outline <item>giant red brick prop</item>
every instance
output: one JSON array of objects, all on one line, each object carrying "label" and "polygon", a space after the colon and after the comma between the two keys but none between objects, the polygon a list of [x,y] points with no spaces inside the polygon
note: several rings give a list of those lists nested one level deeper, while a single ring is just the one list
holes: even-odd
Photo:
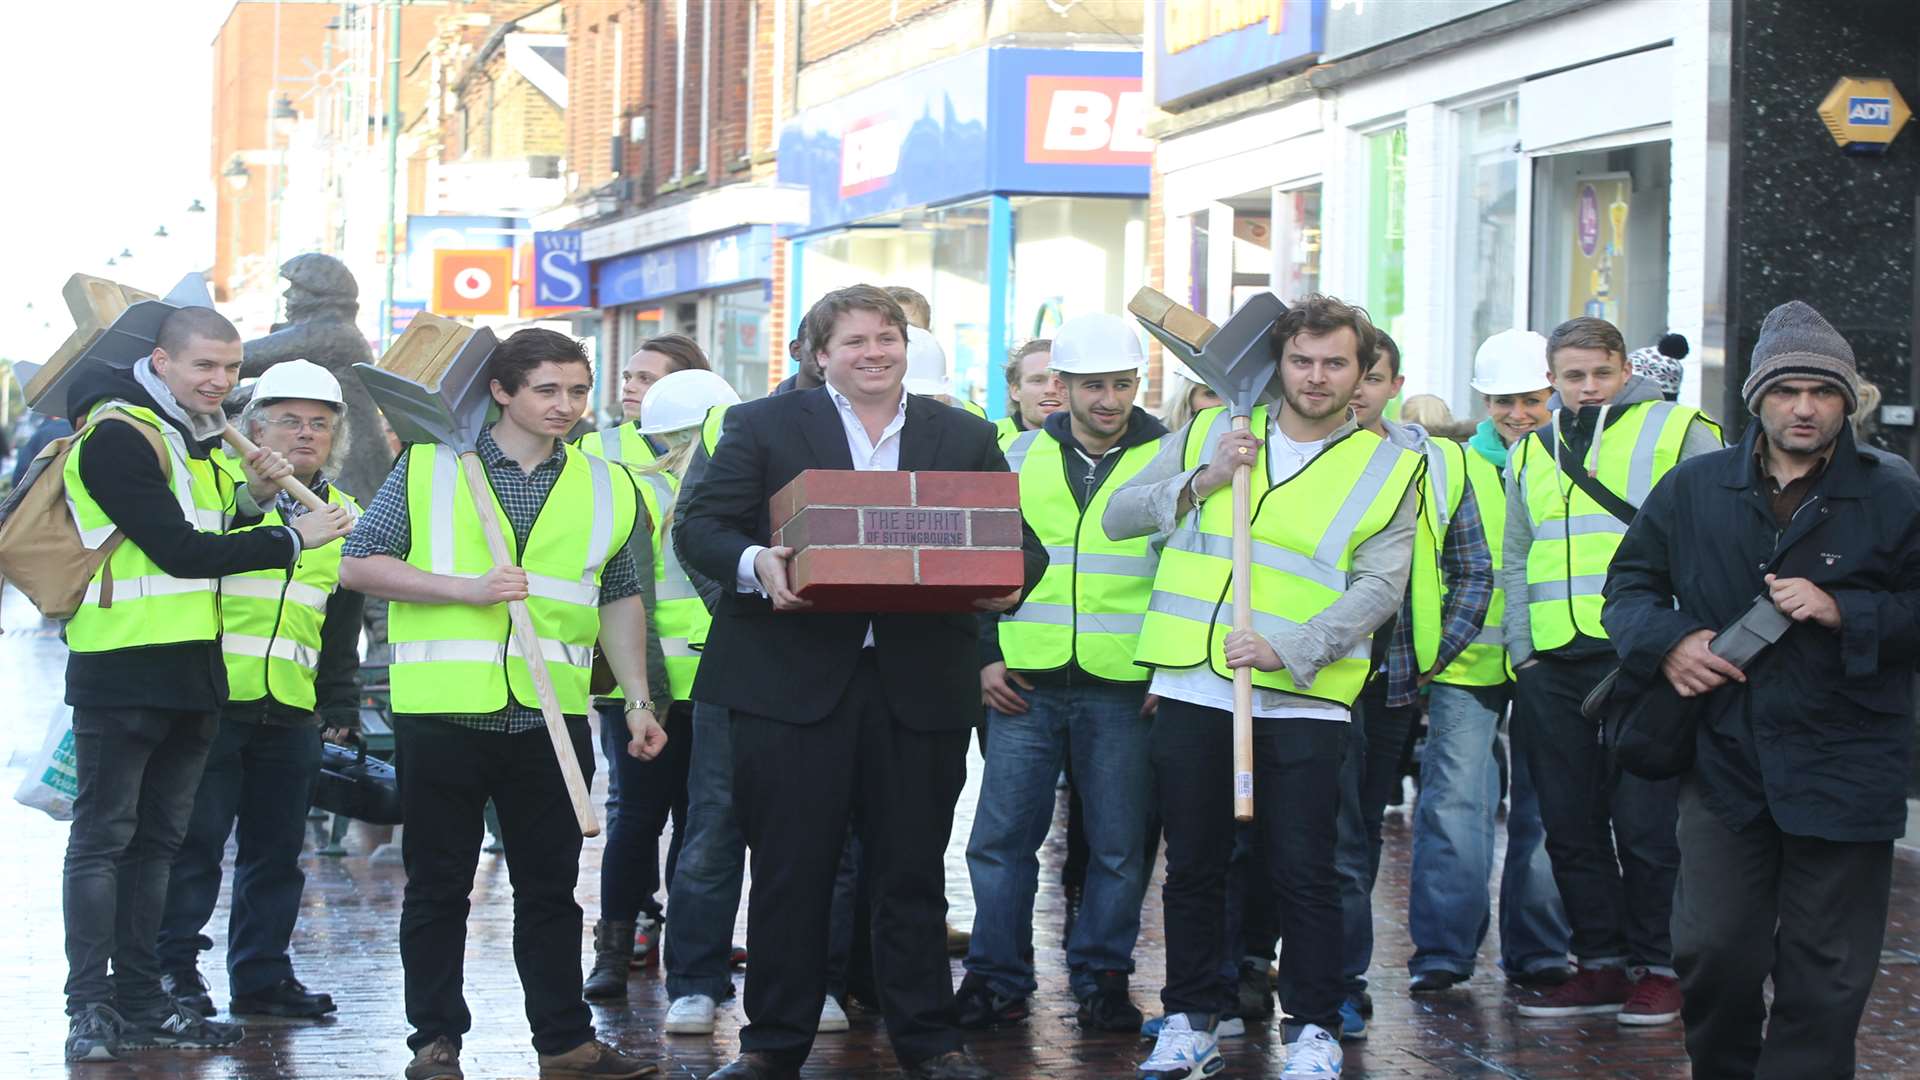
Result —
[{"label": "giant red brick prop", "polygon": [[913,613],[970,612],[975,599],[1002,596],[1024,584],[1018,478],[1012,473],[807,470],[771,498],[772,544],[794,548],[791,586],[818,611]]}]

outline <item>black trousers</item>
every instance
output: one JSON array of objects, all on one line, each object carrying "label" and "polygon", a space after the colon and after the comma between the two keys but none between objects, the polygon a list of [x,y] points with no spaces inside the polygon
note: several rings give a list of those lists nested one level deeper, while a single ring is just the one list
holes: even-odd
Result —
[{"label": "black trousers", "polygon": [[[1683,991],[1686,1044],[1697,1080],[1822,1080],[1854,1076],[1856,1035],[1878,967],[1888,912],[1893,854],[1892,842],[1839,842],[1785,834],[1768,818],[1736,832],[1727,828],[1705,804],[1691,780],[1681,788],[1679,811],[1680,872],[1673,916],[1675,961]],[[1771,975],[1776,996],[1769,1014],[1762,986]]]},{"label": "black trousers", "polygon": [[[490,799],[497,811],[513,895],[513,951],[535,1049],[542,1054],[563,1054],[594,1037],[589,1010],[582,997],[582,912],[574,897],[583,840],[545,728],[514,734],[481,731],[431,716],[399,716],[395,728],[403,821],[403,858],[407,876],[399,930],[407,1016],[415,1030],[407,1042],[416,1050],[445,1035],[458,1044],[473,1022],[462,992],[469,903],[484,831],[483,814]],[[567,717],[568,732],[584,775],[590,785],[594,766],[589,725],[584,715]]]},{"label": "black trousers", "polygon": [[733,711],[734,802],[752,859],[745,1008],[751,1022],[741,1031],[741,1050],[764,1052],[797,1066],[810,1052],[824,999],[831,901],[850,819],[859,833],[862,868],[870,898],[873,968],[887,1030],[900,1061],[907,1067],[960,1047],[945,936],[945,854],[956,801],[964,783],[968,729],[930,732],[907,729],[889,707],[872,650],[867,650],[839,703],[818,723],[799,724]]},{"label": "black trousers", "polygon": [[[664,885],[669,892],[687,827],[688,788],[692,746],[692,701],[675,701],[659,719],[669,738],[665,750],[652,761],[640,761],[627,752],[629,737],[623,702],[611,701],[598,706],[602,750],[609,762],[609,783],[605,809],[607,837],[601,865],[601,918],[611,921],[632,922],[641,914],[658,921],[664,913],[658,895]],[[659,840],[670,819],[673,827],[662,876]]]},{"label": "black trousers", "polygon": [[[1339,1034],[1342,999],[1342,914],[1334,861],[1340,766],[1349,731],[1345,722],[1297,717],[1256,719],[1254,739],[1255,841],[1263,850],[1282,946],[1280,962],[1289,1036],[1308,1023]],[[1167,877],[1163,892],[1167,940],[1165,1010],[1216,1017],[1232,1007],[1231,989],[1220,978],[1226,964],[1225,893],[1236,830],[1232,802],[1232,716],[1229,712],[1164,698],[1153,728],[1151,756],[1167,848]]]},{"label": "black trousers", "polygon": [[1543,658],[1518,673],[1512,735],[1515,750],[1524,755],[1538,794],[1547,852],[1572,931],[1572,951],[1577,960],[1663,968],[1671,965],[1671,911],[1680,857],[1675,834],[1679,780],[1649,781],[1626,773],[1613,781],[1596,723],[1581,716],[1582,701],[1617,662],[1609,656],[1572,660]]}]

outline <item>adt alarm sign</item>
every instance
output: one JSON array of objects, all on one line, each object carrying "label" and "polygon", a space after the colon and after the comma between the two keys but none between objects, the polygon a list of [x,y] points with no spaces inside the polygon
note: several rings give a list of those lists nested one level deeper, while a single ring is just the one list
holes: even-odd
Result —
[{"label": "adt alarm sign", "polygon": [[1848,123],[1856,125],[1890,126],[1892,121],[1892,104],[1890,99],[1885,97],[1851,97],[1848,103]]},{"label": "adt alarm sign", "polygon": [[582,262],[580,233],[577,229],[556,231],[536,232],[534,236],[535,276],[535,304],[543,308],[560,308],[584,306],[588,304],[588,275]]}]

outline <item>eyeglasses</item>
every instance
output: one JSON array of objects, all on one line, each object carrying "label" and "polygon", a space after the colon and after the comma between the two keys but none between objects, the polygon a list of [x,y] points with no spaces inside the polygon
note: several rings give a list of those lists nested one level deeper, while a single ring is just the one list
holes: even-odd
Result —
[{"label": "eyeglasses", "polygon": [[270,425],[289,433],[296,434],[304,428],[320,435],[327,435],[335,429],[337,423],[333,418],[319,417],[306,420],[293,416],[284,416],[265,421]]}]

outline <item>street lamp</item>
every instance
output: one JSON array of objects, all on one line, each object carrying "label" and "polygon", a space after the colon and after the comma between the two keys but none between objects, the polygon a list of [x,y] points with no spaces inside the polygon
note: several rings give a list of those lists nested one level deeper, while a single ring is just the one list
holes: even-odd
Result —
[{"label": "street lamp", "polygon": [[270,114],[272,126],[275,132],[283,137],[290,135],[293,127],[299,118],[299,113],[294,107],[290,97],[284,94],[275,101]]},{"label": "street lamp", "polygon": [[130,259],[134,256],[130,249],[124,248],[117,258],[124,259]]},{"label": "street lamp", "polygon": [[199,199],[195,198],[186,210],[189,213],[203,213],[207,210]]},{"label": "street lamp", "polygon": [[168,238],[170,235],[164,224],[161,224],[152,235],[157,238]]},{"label": "street lamp", "polygon": [[250,170],[237,154],[235,155],[222,173],[230,188],[235,191],[245,190],[250,180]]}]

